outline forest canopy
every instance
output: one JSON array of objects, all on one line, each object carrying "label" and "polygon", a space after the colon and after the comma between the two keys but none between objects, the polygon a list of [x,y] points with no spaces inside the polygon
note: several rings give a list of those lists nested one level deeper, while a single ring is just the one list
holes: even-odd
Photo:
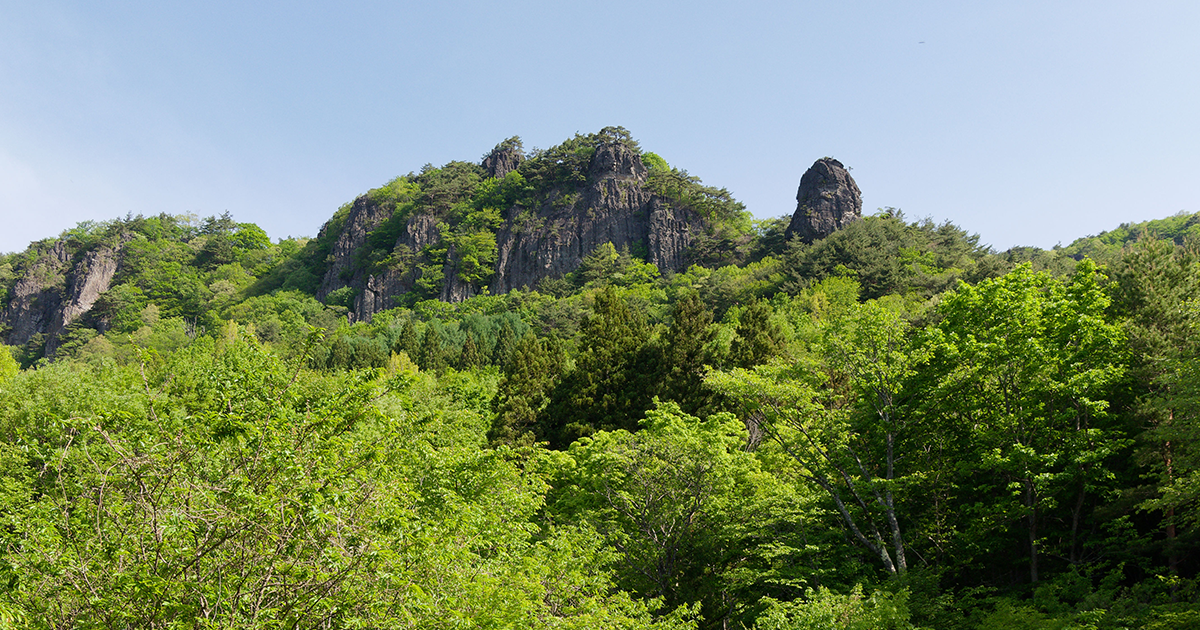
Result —
[{"label": "forest canopy", "polygon": [[[218,217],[160,215],[84,224],[0,259],[0,299],[8,313],[30,277],[60,290],[74,281],[67,270],[103,264],[103,251],[121,252],[110,286],[71,324],[0,350],[0,627],[837,628],[1185,628],[1200,625],[1200,256],[1193,215],[1128,226],[1057,249],[996,252],[959,227],[883,210],[811,243],[785,242],[782,220],[752,222],[739,203],[641,148],[619,127],[525,154],[516,138],[499,148],[521,154],[513,169],[497,177],[475,163],[455,162],[397,178],[363,196],[383,213],[344,273],[396,271],[417,279],[406,299],[363,320],[352,317],[356,289],[319,292],[352,204],[342,207],[318,237],[272,241],[255,225]],[[572,186],[603,142],[637,151],[658,194],[712,219],[694,265],[678,271],[659,269],[639,251],[602,242],[560,278],[498,294],[482,290],[457,301],[436,300],[450,273],[471,286],[487,286],[498,255],[497,226],[549,197],[546,186]],[[416,251],[396,247],[415,213],[431,213],[441,245]]]}]

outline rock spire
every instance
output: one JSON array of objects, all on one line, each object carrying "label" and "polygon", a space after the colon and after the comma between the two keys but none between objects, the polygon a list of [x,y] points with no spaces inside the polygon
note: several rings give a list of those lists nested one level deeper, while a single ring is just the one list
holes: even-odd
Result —
[{"label": "rock spire", "polygon": [[797,235],[803,242],[810,242],[825,237],[849,223],[861,218],[861,191],[842,163],[832,158],[826,157],[816,161],[802,176],[797,193],[797,207],[786,233],[787,240]]}]

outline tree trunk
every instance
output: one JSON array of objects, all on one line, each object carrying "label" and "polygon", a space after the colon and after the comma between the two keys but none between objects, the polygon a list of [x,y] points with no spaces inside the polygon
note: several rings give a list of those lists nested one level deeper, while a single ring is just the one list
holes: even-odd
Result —
[{"label": "tree trunk", "polygon": [[1038,567],[1037,522],[1035,487],[1032,479],[1026,477],[1024,497],[1026,506],[1028,510],[1027,525],[1030,554],[1030,576],[1032,584],[1037,584],[1039,580]]}]

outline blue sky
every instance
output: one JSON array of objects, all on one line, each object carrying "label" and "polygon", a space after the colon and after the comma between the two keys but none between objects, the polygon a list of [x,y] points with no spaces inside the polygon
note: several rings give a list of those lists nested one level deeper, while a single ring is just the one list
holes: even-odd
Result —
[{"label": "blue sky", "polygon": [[950,220],[1000,250],[1019,244],[1047,247],[1135,221],[1200,210],[1200,2],[749,2],[422,2],[77,2],[0,0],[0,251],[14,251],[82,222],[136,214],[221,214],[260,224],[273,237],[313,235],[340,205],[398,175],[454,160],[476,160],[504,138],[519,134],[528,150],[611,125],[623,125],[647,149],[715,186],[727,188],[760,219],[792,213],[798,178],[815,159],[832,155],[850,167],[863,192],[865,212],[896,206],[912,219]]}]

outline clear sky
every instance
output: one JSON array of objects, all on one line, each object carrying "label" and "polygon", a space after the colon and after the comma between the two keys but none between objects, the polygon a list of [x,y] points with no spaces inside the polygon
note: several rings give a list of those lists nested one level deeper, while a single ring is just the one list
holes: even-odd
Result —
[{"label": "clear sky", "polygon": [[799,176],[819,157],[834,156],[850,167],[863,193],[865,213],[890,205],[914,219],[950,220],[1000,250],[1016,245],[1048,247],[1131,222],[1200,210],[1200,2],[1022,2],[741,2],[458,2],[232,2],[0,0],[0,251],[16,251],[81,222],[141,214],[222,214],[260,224],[273,237],[313,235],[340,205],[400,174],[453,160],[476,160],[508,136],[519,135],[527,148],[552,146],[573,135],[621,124],[647,149],[714,186],[726,187],[760,219],[792,213]]}]

